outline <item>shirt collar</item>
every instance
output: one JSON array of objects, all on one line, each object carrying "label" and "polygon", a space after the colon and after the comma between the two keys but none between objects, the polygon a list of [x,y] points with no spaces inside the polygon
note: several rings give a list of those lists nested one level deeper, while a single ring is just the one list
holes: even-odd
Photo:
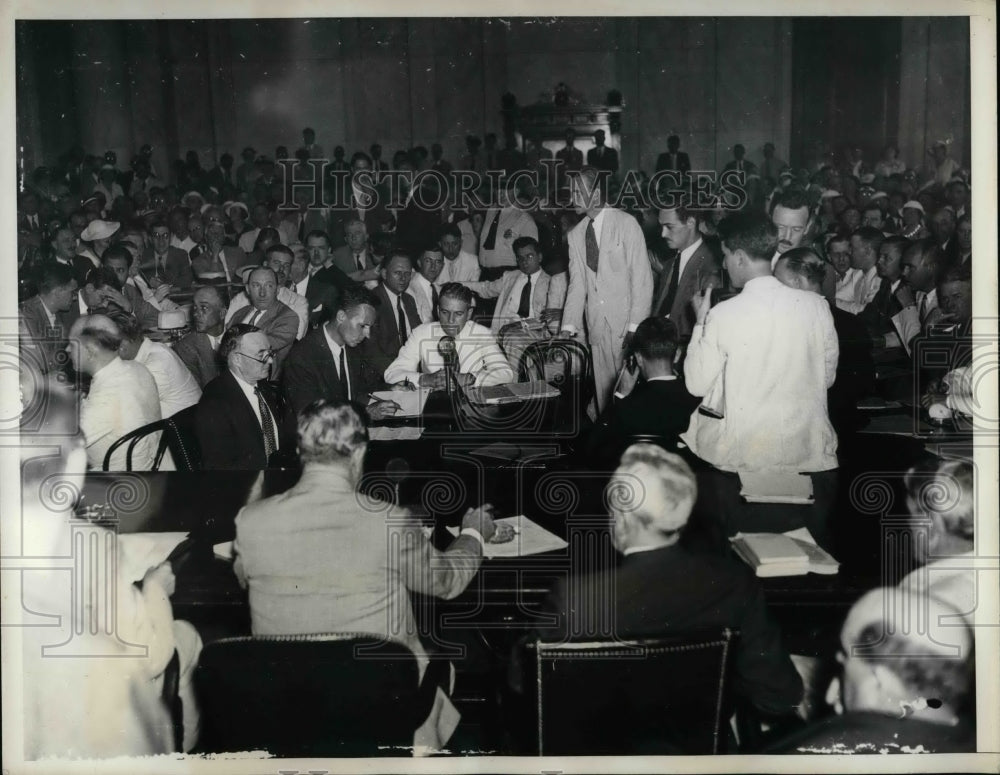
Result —
[{"label": "shirt collar", "polygon": [[694,253],[701,246],[703,241],[700,236],[696,241],[680,252],[679,260],[683,262],[690,258]]},{"label": "shirt collar", "polygon": [[250,396],[256,392],[256,385],[250,383],[245,380],[230,368],[230,372],[243,392]]},{"label": "shirt collar", "polygon": [[648,378],[646,379],[647,383],[657,381],[673,381],[677,379],[677,374],[672,374],[670,375],[664,375]]},{"label": "shirt collar", "polygon": [[322,327],[323,334],[330,349],[334,356],[335,360],[339,358],[341,350],[344,349],[344,345],[341,345],[334,341],[330,335],[326,323]]},{"label": "shirt collar", "polygon": [[607,208],[601,207],[596,216],[593,217],[593,221],[595,229],[600,229],[603,224],[604,217],[607,210]]}]

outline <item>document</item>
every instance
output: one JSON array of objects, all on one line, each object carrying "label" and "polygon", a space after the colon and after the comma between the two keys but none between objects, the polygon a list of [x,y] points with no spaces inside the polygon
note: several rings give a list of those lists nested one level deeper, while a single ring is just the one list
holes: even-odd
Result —
[{"label": "document", "polygon": [[[525,516],[520,515],[494,520],[498,524],[508,524],[514,528],[514,538],[509,542],[497,544],[486,542],[483,555],[488,558],[495,557],[514,557],[534,555],[565,548],[568,544],[565,540],[547,530]],[[459,535],[460,527],[456,526],[446,528],[455,536]]]},{"label": "document", "polygon": [[401,408],[392,418],[417,417],[421,416],[430,391],[422,388],[409,391],[404,390],[398,391],[379,391],[372,393],[372,400],[385,400],[394,401]]}]

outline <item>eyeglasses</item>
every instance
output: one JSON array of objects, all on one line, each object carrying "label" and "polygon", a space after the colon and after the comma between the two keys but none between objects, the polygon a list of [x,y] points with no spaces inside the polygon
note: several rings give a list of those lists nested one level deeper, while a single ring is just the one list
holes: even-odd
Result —
[{"label": "eyeglasses", "polygon": [[276,353],[272,350],[268,350],[263,353],[263,358],[258,358],[242,352],[238,352],[237,354],[262,364],[268,364],[274,357]]}]

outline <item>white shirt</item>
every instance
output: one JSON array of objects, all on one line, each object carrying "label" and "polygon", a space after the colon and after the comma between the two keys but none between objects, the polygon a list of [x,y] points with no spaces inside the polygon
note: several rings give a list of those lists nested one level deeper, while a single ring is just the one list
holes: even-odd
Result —
[{"label": "white shirt", "polygon": [[852,267],[849,267],[842,278],[838,278],[836,283],[835,298],[835,302],[839,307],[841,301],[850,302],[854,302],[857,297],[857,284],[863,278],[863,273],[859,270]]},{"label": "white shirt", "polygon": [[836,299],[836,303],[839,308],[853,314],[858,314],[863,311],[868,304],[873,301],[881,286],[881,279],[878,275],[876,265],[862,273],[855,286],[855,297],[853,301]]},{"label": "white shirt", "polygon": [[[508,361],[490,330],[469,320],[455,339],[459,373],[475,375],[475,387],[515,382],[515,376]],[[420,325],[414,329],[396,358],[384,373],[384,381],[391,384],[407,380],[418,385],[421,373],[434,373],[444,368],[444,360],[437,348],[440,340],[446,334],[439,321]]]},{"label": "white shirt", "polygon": [[[415,299],[419,316],[422,323],[426,323],[431,322],[433,315],[432,302],[433,296],[432,291],[432,283],[419,272],[415,272],[412,276],[407,292]],[[440,293],[440,282],[434,284]],[[387,293],[391,293],[387,287]]]},{"label": "white shirt", "polygon": [[827,416],[827,391],[835,377],[840,349],[829,306],[819,294],[788,288],[772,276],[752,278],[737,296],[711,309],[704,325],[695,325],[684,365],[685,386],[692,395],[707,397],[705,403],[723,411],[722,420],[693,412],[688,430],[681,437],[696,455],[725,471],[817,472],[837,468],[837,438]]},{"label": "white shirt", "polygon": [[39,296],[39,300],[41,304],[49,322],[49,328],[52,329],[56,328],[57,322],[56,315],[48,309],[48,308],[41,296]]},{"label": "white shirt", "polygon": [[135,361],[145,366],[152,376],[156,384],[159,397],[161,418],[167,418],[186,408],[195,404],[200,400],[202,391],[190,371],[173,349],[165,345],[144,339],[135,357]]},{"label": "white shirt", "polygon": [[170,241],[170,246],[182,249],[188,254],[197,244],[188,236],[182,241],[172,234]]},{"label": "white shirt", "polygon": [[[277,291],[277,300],[290,308],[299,317],[299,324],[295,340],[301,339],[308,329],[309,315],[308,302],[304,295],[285,287],[279,287]],[[241,291],[232,300],[226,314],[227,327],[237,311],[249,305],[250,303],[245,291]],[[307,278],[303,283],[309,282]]]},{"label": "white shirt", "polygon": [[481,272],[477,256],[462,249],[455,259],[445,259],[443,268],[437,282],[439,286],[449,282],[475,282],[479,280]]},{"label": "white shirt", "polygon": [[[91,468],[100,470],[107,452],[113,443],[126,434],[138,428],[161,419],[159,395],[155,380],[145,366],[134,361],[123,361],[117,356],[93,375],[89,395],[81,401],[80,426],[86,439],[88,464]],[[133,454],[133,470],[151,470],[159,440],[158,435],[152,434],[137,442]],[[126,471],[127,443],[118,448],[110,463],[110,471]]]},{"label": "white shirt", "polygon": [[593,226],[598,246],[600,245],[604,216],[607,208],[601,208],[593,219]]},{"label": "white shirt", "polygon": [[681,251],[679,258],[678,278],[682,277],[686,267],[694,253],[695,253],[702,244],[703,240],[699,237],[693,244]]},{"label": "white shirt", "polygon": [[[513,243],[518,237],[528,236],[537,240],[538,236],[537,226],[530,214],[513,207],[499,209],[493,208],[487,211],[480,237],[479,261],[482,267],[496,268],[505,267],[512,268],[516,267],[516,259],[513,249]],[[487,249],[485,246],[494,218],[499,211],[494,249]]]},{"label": "white shirt", "polygon": [[255,228],[246,232],[239,237],[238,244],[241,249],[248,255],[253,252],[256,240],[261,230],[260,228]]},{"label": "white shirt", "polygon": [[[344,369],[348,374],[340,373],[340,362],[341,352],[346,348],[333,340],[329,333],[327,326],[325,324],[322,328],[327,345],[333,357],[335,369],[342,382],[345,384],[347,396],[354,398],[350,381],[349,367]],[[346,361],[346,353],[345,356],[345,366],[347,366]]]},{"label": "white shirt", "polygon": [[[231,373],[250,405],[263,434],[263,425],[256,387],[242,379],[236,372],[230,370]],[[275,450],[279,449],[280,445],[277,423],[273,415],[271,418],[274,429],[274,434]]]},{"label": "white shirt", "polygon": [[912,355],[911,348],[912,342],[920,333],[930,312],[937,308],[936,288],[929,292],[917,291],[915,295],[915,304],[899,311],[891,320],[898,334],[899,341],[906,350],[908,355]]}]

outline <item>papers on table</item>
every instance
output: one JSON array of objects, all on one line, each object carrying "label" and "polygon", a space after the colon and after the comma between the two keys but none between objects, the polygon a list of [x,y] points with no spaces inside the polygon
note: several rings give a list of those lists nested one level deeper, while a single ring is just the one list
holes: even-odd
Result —
[{"label": "papers on table", "polygon": [[758,577],[772,577],[802,575],[812,572],[824,575],[833,575],[839,572],[839,563],[828,553],[817,545],[809,530],[805,527],[781,534],[767,533],[739,533],[729,539],[735,552],[753,568]]},{"label": "papers on table", "polygon": [[188,532],[165,532],[159,533],[143,532],[145,533],[118,534],[119,566],[124,577],[134,581],[141,580],[147,570],[160,564],[167,560],[173,550],[188,537]]},{"label": "papers on table", "polygon": [[474,388],[466,388],[465,393],[470,403],[482,405],[493,405],[519,402],[528,400],[555,397],[560,395],[559,390],[543,380],[529,382],[503,384]]},{"label": "papers on table", "polygon": [[423,430],[419,427],[405,426],[374,426],[369,428],[369,440],[376,441],[415,440],[420,438]]},{"label": "papers on table", "polygon": [[372,393],[372,400],[385,400],[394,401],[401,408],[391,417],[395,418],[416,417],[421,416],[430,391],[426,389],[419,388],[409,391],[404,390],[380,391]]},{"label": "papers on table", "polygon": [[806,474],[770,472],[740,472],[741,490],[740,494],[747,502],[758,503],[810,504],[814,502],[811,478]]},{"label": "papers on table", "polygon": [[[547,530],[523,515],[496,519],[496,524],[505,523],[511,525],[515,531],[515,535],[512,541],[501,544],[486,543],[484,550],[484,557],[512,557],[527,556],[561,549],[567,546],[566,541]],[[446,528],[456,537],[460,531],[460,527],[456,526]]]}]

